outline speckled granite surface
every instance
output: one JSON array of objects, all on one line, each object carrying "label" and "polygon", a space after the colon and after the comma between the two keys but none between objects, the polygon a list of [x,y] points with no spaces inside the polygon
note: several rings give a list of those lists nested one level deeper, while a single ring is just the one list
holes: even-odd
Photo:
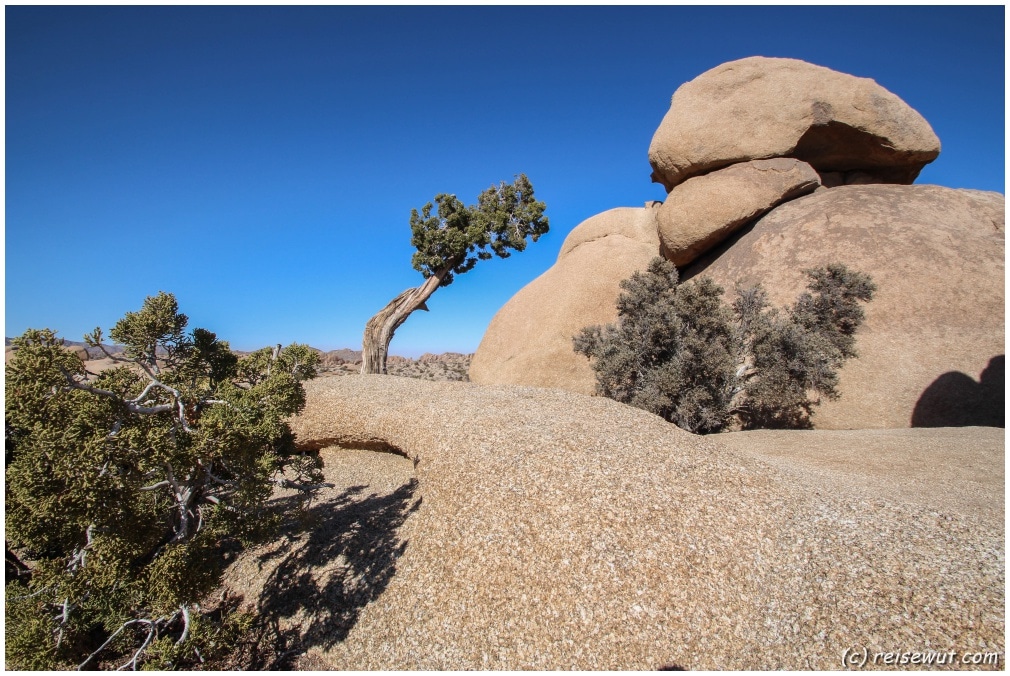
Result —
[{"label": "speckled granite surface", "polygon": [[[955,501],[913,499],[879,481],[868,490],[865,481],[744,453],[716,437],[695,437],[645,412],[599,398],[532,388],[425,382],[386,376],[349,376],[308,382],[308,408],[293,424],[300,440],[352,446],[390,444],[414,459],[420,505],[392,535],[400,544],[390,579],[340,640],[317,641],[312,663],[338,669],[650,669],[671,665],[689,669],[838,669],[845,649],[995,651],[1004,651],[1004,529],[1002,509],[980,509]],[[1002,465],[1003,431],[951,436],[953,444],[984,448]],[[959,490],[937,475],[936,494]]]}]

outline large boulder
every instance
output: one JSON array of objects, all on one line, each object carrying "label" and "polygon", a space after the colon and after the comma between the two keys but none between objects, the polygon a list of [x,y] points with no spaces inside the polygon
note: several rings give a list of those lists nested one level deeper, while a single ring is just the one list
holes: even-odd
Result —
[{"label": "large boulder", "polygon": [[[723,443],[723,435],[693,436],[642,410],[599,397],[535,388],[425,382],[415,379],[354,375],[306,382],[307,406],[291,424],[302,444],[395,451],[411,459],[415,478],[390,495],[357,471],[339,484],[351,488],[319,497],[309,533],[246,555],[226,578],[238,583],[247,608],[273,627],[303,617],[303,640],[286,632],[287,649],[310,647],[305,666],[320,670],[461,670],[838,669],[845,651],[865,647],[870,655],[904,646],[1002,654],[1005,647],[1003,436],[999,429],[905,430],[900,434],[803,432],[765,444]],[[350,473],[330,461],[338,449],[324,452],[328,482]],[[938,490],[937,477],[950,478],[957,490]],[[811,457],[807,448],[824,448],[831,461]],[[801,457],[780,457],[794,449]]]},{"label": "large boulder", "polygon": [[494,316],[473,358],[469,373],[472,382],[487,384],[518,384],[560,388],[588,394],[595,390],[595,377],[587,359],[574,353],[572,339],[584,326],[612,322],[616,319],[616,301],[620,291],[619,282],[639,270],[644,270],[651,259],[660,253],[655,219],[656,205],[643,208],[616,208],[594,216],[577,226],[564,241],[556,263],[543,274],[518,292]]},{"label": "large boulder", "polygon": [[653,179],[670,189],[690,177],[739,162],[772,157],[793,157],[807,162],[824,175],[827,186],[851,183],[912,183],[923,166],[939,156],[940,143],[927,121],[905,102],[870,79],[856,77],[794,59],[753,57],[721,64],[678,88],[667,112],[650,145],[649,158],[654,170]]},{"label": "large boulder", "polygon": [[[684,270],[685,279],[698,274],[708,274],[731,293],[735,283],[763,283],[775,305],[791,304],[807,284],[803,270],[837,261],[872,276],[879,290],[866,309],[866,321],[857,336],[856,347],[860,356],[846,363],[840,373],[840,400],[817,407],[813,420],[815,427],[826,429],[881,428],[946,425],[1003,425],[1004,283],[1004,195],[926,185],[906,186],[869,185],[837,187],[802,197],[774,209],[742,234],[710,251]],[[959,406],[961,400],[975,402],[969,407]]]},{"label": "large boulder", "polygon": [[684,266],[727,237],[738,228],[783,202],[811,192],[821,185],[819,176],[808,164],[788,157],[766,160],[758,160],[737,164],[705,175],[692,178],[675,187],[658,211],[657,220],[663,255],[677,266]]}]

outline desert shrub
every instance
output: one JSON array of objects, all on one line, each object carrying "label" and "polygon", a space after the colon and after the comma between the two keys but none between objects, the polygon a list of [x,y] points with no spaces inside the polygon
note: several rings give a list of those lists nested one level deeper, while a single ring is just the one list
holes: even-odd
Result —
[{"label": "desert shrub", "polygon": [[[209,330],[185,331],[188,322],[170,293],[147,298],[140,311],[128,313],[111,329],[110,338],[124,347],[119,366],[94,376],[78,357],[62,349],[62,340],[51,330],[30,330],[15,340],[19,351],[6,368],[6,657],[9,668],[31,669],[114,666],[184,666],[233,628],[234,621],[215,622],[201,616],[195,604],[218,583],[226,555],[270,531],[264,505],[275,483],[312,491],[322,478],[317,459],[297,454],[286,418],[304,406],[303,379],[313,377],[317,355],[303,345],[262,350],[240,359]],[[103,336],[98,328],[85,339],[98,350]]]},{"label": "desert shrub", "polygon": [[869,277],[838,264],[806,271],[811,283],[790,309],[772,309],[761,286],[737,290],[735,301],[728,307],[722,298],[723,290],[707,277],[680,284],[676,266],[657,256],[645,271],[621,282],[623,291],[617,302],[618,323],[584,328],[574,339],[574,349],[592,360],[599,394],[648,410],[690,431],[708,434],[732,427],[807,427],[818,398],[837,399],[837,369],[848,359],[856,356],[854,335],[864,317],[861,303],[870,301],[876,288]]}]

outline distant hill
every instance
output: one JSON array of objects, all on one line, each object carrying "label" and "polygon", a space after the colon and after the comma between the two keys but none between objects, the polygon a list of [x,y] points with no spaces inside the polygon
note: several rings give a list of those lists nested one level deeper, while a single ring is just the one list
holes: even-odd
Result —
[{"label": "distant hill", "polygon": [[[86,343],[82,341],[76,341],[64,339],[65,346],[78,346],[87,348],[89,359],[98,359],[103,357],[101,349],[94,347],[88,347]],[[124,346],[102,344],[105,349],[111,354],[117,354],[123,352]],[[11,347],[13,339],[5,336],[5,347]]]},{"label": "distant hill", "polygon": [[[428,380],[440,380],[469,381],[468,373],[472,355],[452,352],[438,354],[426,353],[416,360],[391,354],[387,361],[387,370],[390,375],[418,378]],[[321,355],[320,375],[342,375],[360,372],[361,351],[344,348],[327,352],[319,351]]]},{"label": "distant hill", "polygon": [[325,352],[318,350],[321,354],[324,364],[328,362],[333,363],[361,363],[362,351],[346,348]]},{"label": "distant hill", "polygon": [[[469,381],[468,373],[472,355],[452,352],[438,354],[426,353],[417,359],[412,359],[394,355],[389,355],[387,367],[389,374],[431,380]],[[360,369],[362,351],[346,348],[325,352],[316,348],[311,348],[320,354],[321,359],[318,371],[322,375],[341,375],[358,373]],[[88,360],[102,360],[105,356],[99,348],[89,347],[83,342],[63,339],[66,346],[78,346],[87,348]],[[118,354],[124,351],[124,346],[102,344],[109,354]],[[247,351],[232,350],[236,354],[241,356],[251,353]],[[5,344],[9,349],[12,344],[12,338],[5,338]],[[101,370],[102,366],[89,367]]]}]

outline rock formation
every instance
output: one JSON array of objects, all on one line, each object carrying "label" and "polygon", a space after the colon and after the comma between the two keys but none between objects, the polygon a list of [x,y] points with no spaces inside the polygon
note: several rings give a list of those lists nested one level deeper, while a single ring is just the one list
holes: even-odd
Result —
[{"label": "rock formation", "polygon": [[738,164],[687,180],[676,188],[658,210],[658,229],[664,256],[679,267],[685,265],[729,236],[732,232],[781,203],[813,191],[820,185],[819,175],[808,164],[794,159],[781,158],[769,160],[756,160]]},{"label": "rock formation", "polygon": [[[989,428],[804,433],[769,444],[769,459],[741,453],[719,436],[695,437],[646,412],[607,399],[554,390],[508,386],[486,387],[373,376],[351,376],[306,382],[308,405],[292,425],[301,442],[393,450],[412,459],[416,480],[393,496],[354,507],[349,501],[376,493],[376,486],[348,490],[319,512],[323,524],[341,524],[339,535],[310,542],[304,553],[288,545],[242,565],[244,572],[276,567],[274,597],[243,593],[253,612],[284,619],[306,614],[306,644],[319,669],[538,669],[837,669],[846,647],[891,652],[912,641],[924,649],[1004,652],[1004,596],[1002,431]],[[818,448],[821,434],[841,456],[833,461],[811,457],[806,447]],[[297,561],[329,565],[314,582]],[[956,484],[958,490],[936,490],[937,471]],[[802,456],[795,462],[782,462],[786,452]]]},{"label": "rock formation", "polygon": [[1004,324],[1004,197],[997,193],[908,185],[939,152],[939,142],[926,121],[903,101],[873,82],[795,60],[753,57],[718,66],[678,89],[649,149],[655,177],[670,191],[666,203],[642,211],[629,241],[627,218],[615,219],[615,210],[587,220],[569,235],[554,266],[511,299],[493,319],[473,360],[470,377],[476,382],[558,387],[584,393],[594,391],[594,375],[585,358],[573,354],[571,338],[585,326],[615,321],[619,282],[660,253],[682,268],[683,276],[710,274],[731,294],[736,283],[765,285],[775,305],[790,305],[806,285],[803,270],[837,261],[873,277],[879,292],[867,308],[867,322],[855,339],[860,358],[849,360],[841,370],[841,401],[824,403],[812,417],[815,427],[840,429],[994,423],[1003,419],[1002,404],[991,392],[1002,391]]},{"label": "rock formation", "polygon": [[[855,338],[859,357],[848,361],[840,372],[840,400],[823,402],[813,417],[816,427],[828,429],[906,427],[912,424],[912,413],[924,391],[945,372],[956,371],[977,378],[993,357],[1004,354],[1004,223],[1000,195],[930,186],[867,185],[836,187],[792,201],[768,213],[731,244],[715,250],[684,270],[684,277],[707,274],[730,292],[738,282],[746,287],[761,282],[775,305],[790,305],[807,284],[803,270],[837,261],[871,276],[879,288],[873,301],[866,305],[866,321]],[[976,411],[977,420],[992,419],[994,412],[987,409],[1002,403],[990,403]],[[922,415],[916,424],[924,425],[929,416]]]},{"label": "rock formation", "polygon": [[575,228],[563,242],[556,264],[521,290],[495,315],[471,363],[470,381],[480,383],[514,383],[566,389],[589,394],[595,390],[595,377],[587,361],[572,350],[572,337],[585,325],[613,321],[621,280],[646,267],[660,248],[655,220],[656,206],[642,208],[621,208],[608,211],[588,219]]},{"label": "rock formation", "polygon": [[653,180],[662,184],[669,190],[690,177],[739,162],[776,157],[793,157],[807,162],[826,177],[828,185],[858,182],[912,183],[924,165],[937,158],[941,144],[925,119],[905,102],[870,79],[856,77],[793,59],[752,57],[719,65],[680,87],[672,97],[671,106],[650,144],[649,159],[654,169]]}]

